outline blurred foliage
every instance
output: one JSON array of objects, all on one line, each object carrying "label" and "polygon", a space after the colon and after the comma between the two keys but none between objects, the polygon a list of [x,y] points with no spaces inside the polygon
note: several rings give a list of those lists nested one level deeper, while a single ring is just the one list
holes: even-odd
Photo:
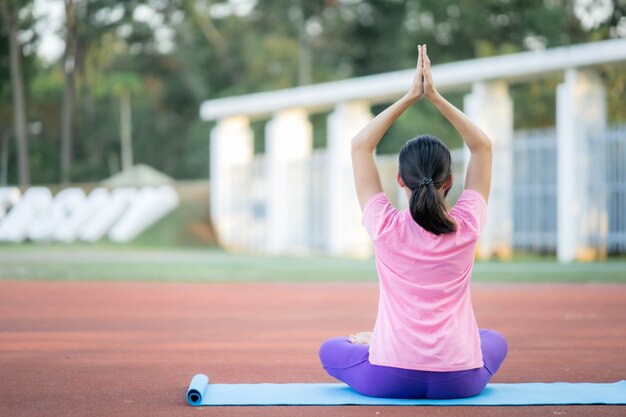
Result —
[{"label": "blurred foliage", "polygon": [[[119,171],[119,83],[131,90],[134,162],[148,164],[176,178],[205,178],[208,174],[210,124],[199,120],[198,109],[203,100],[409,68],[414,65],[416,43],[427,43],[433,60],[437,63],[565,45],[626,36],[626,0],[486,0],[195,0],[74,0],[78,18],[77,90],[74,161],[71,178],[75,181],[96,181]],[[57,62],[45,62],[35,54],[39,39],[33,1],[23,1],[20,16],[24,77],[26,85],[28,121],[40,121],[44,127],[39,135],[30,134],[31,172],[33,183],[51,183],[59,181],[59,142],[64,83],[60,56]],[[562,79],[556,78],[510,86],[515,104],[515,127],[535,127],[555,124],[555,87]],[[397,123],[381,145],[380,152],[395,152],[406,139],[425,131],[439,135],[453,147],[461,144],[455,132],[428,105],[418,104]],[[12,113],[7,34],[0,18],[0,135],[12,128]],[[626,80],[624,66],[612,66],[601,69],[607,84],[610,122],[626,122],[623,96]],[[324,146],[325,115],[311,115],[316,147]],[[9,149],[10,182],[16,181],[14,144]],[[593,21],[582,16],[595,7],[610,10]],[[261,138],[265,123],[261,120],[252,126]],[[449,97],[458,105],[462,105],[462,94]],[[256,143],[256,152],[263,152],[263,143]]]}]

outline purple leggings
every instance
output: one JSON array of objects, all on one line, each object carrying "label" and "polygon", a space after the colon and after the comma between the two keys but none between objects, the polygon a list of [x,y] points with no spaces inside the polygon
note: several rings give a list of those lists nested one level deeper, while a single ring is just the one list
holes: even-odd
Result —
[{"label": "purple leggings", "polygon": [[465,398],[477,395],[484,389],[492,375],[497,372],[507,353],[507,344],[503,336],[492,330],[480,330],[481,347],[484,363],[483,367],[469,370],[444,372],[421,371],[374,365],[369,363],[369,346],[362,344],[351,344],[346,337],[329,339],[320,348],[320,359],[325,370],[332,376],[347,384],[356,391],[367,396],[379,397],[417,399],[421,398],[438,399]]}]

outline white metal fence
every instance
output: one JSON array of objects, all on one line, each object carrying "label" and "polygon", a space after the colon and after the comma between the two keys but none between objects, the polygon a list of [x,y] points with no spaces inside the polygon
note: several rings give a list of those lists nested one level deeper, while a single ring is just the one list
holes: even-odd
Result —
[{"label": "white metal fence", "polygon": [[[289,190],[287,205],[289,208],[282,219],[286,224],[290,234],[288,238],[294,250],[321,251],[325,249],[325,239],[327,227],[326,205],[324,204],[328,179],[326,166],[327,162],[326,153],[322,151],[316,151],[307,160],[292,162],[288,167],[289,174],[284,179]],[[260,154],[255,156],[251,164],[232,167],[229,173],[229,189],[231,194],[229,208],[231,217],[236,224],[226,229],[230,234],[225,240],[233,243],[239,248],[254,252],[263,252],[267,246],[268,236],[268,218],[267,195],[272,192],[268,174],[266,155]],[[303,228],[294,226],[303,222],[308,225],[305,233],[299,232]]]},{"label": "white metal fence", "polygon": [[[516,131],[512,146],[514,170],[513,175],[514,220],[513,246],[518,249],[534,252],[552,252],[556,251],[557,221],[557,155],[556,132],[553,128]],[[626,253],[626,125],[608,126],[602,133],[589,133],[587,140],[591,175],[586,178],[580,178],[581,192],[588,192],[590,202],[588,215],[593,232],[590,245],[612,254]]]},{"label": "white metal fence", "polygon": [[230,242],[239,249],[251,251],[263,251],[266,245],[267,218],[266,213],[266,194],[269,188],[266,179],[266,169],[264,157],[257,157],[248,165],[236,166],[231,169],[228,176],[229,201],[225,208],[229,211],[228,219],[234,223],[222,229],[230,236],[222,236],[223,240]]},{"label": "white metal fence", "polygon": [[554,128],[542,129],[522,130],[515,132],[512,143],[513,177],[513,247],[519,250],[535,252],[552,252],[556,251],[557,231],[557,173],[556,132]]},{"label": "white metal fence", "polygon": [[601,202],[602,211],[590,214],[596,216],[594,220],[596,224],[593,244],[605,247],[609,254],[626,253],[626,125],[608,126],[601,135],[588,135],[588,148],[590,152],[592,168],[588,183],[589,192],[592,198]]},{"label": "white metal fence", "polygon": [[[513,152],[513,247],[518,250],[539,253],[555,253],[557,241],[557,163],[556,133],[554,128],[516,131],[510,150]],[[605,213],[588,214],[598,216],[598,222],[606,225],[591,243],[595,245],[605,245],[609,253],[626,253],[626,125],[608,127],[603,134],[589,137],[590,161],[597,169],[587,185],[591,195],[606,200]],[[296,234],[289,238],[295,250],[326,252],[329,214],[326,198],[329,185],[327,153],[323,150],[316,150],[308,160],[291,163],[288,169],[289,207],[284,220],[289,226],[305,221],[308,228],[290,227]],[[228,238],[249,251],[263,251],[267,242],[267,193],[272,191],[267,182],[267,169],[264,155],[257,155],[251,165],[233,168],[230,176],[232,196],[230,206],[238,225],[229,229],[233,235]],[[397,155],[381,155],[377,159],[383,185],[396,207],[406,208],[406,200],[395,184]],[[452,206],[464,188],[464,162],[463,149],[452,150],[454,184],[448,197],[449,202]],[[510,149],[497,148],[496,152],[504,152]]]},{"label": "white metal fence", "polygon": [[325,199],[327,192],[329,179],[327,166],[328,162],[326,152],[322,151],[314,151],[305,164],[295,164],[291,169],[295,170],[304,169],[304,174],[305,181],[301,186],[306,193],[305,202],[306,200],[307,222],[306,236],[302,236],[302,245],[312,250],[321,252],[326,250],[328,225],[328,206]]}]

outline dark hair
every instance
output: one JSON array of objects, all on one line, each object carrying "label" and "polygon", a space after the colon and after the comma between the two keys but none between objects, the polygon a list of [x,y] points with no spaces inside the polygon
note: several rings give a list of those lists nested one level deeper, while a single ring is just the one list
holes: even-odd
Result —
[{"label": "dark hair", "polygon": [[445,200],[448,189],[443,195],[437,191],[451,176],[451,158],[450,151],[442,141],[433,135],[422,135],[408,141],[402,148],[399,155],[399,173],[406,186],[412,191],[409,203],[411,216],[422,228],[434,234],[439,235],[456,231],[456,224],[448,215]]}]

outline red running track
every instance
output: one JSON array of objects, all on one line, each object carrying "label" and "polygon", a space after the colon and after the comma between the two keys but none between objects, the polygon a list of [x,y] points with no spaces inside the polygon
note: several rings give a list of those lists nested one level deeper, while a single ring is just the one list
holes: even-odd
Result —
[{"label": "red running track", "polygon": [[[557,416],[625,416],[626,406],[465,407],[209,407],[193,408],[186,405],[184,395],[191,376],[200,372],[208,374],[213,382],[235,383],[252,382],[331,382],[318,363],[317,348],[325,338],[371,329],[377,305],[376,284],[201,284],[36,282],[0,281],[0,416],[20,417],[59,416],[368,416]],[[473,301],[480,327],[498,329],[509,341],[509,356],[492,382],[612,382],[626,378],[626,285],[544,285],[483,284],[473,286]]]}]

